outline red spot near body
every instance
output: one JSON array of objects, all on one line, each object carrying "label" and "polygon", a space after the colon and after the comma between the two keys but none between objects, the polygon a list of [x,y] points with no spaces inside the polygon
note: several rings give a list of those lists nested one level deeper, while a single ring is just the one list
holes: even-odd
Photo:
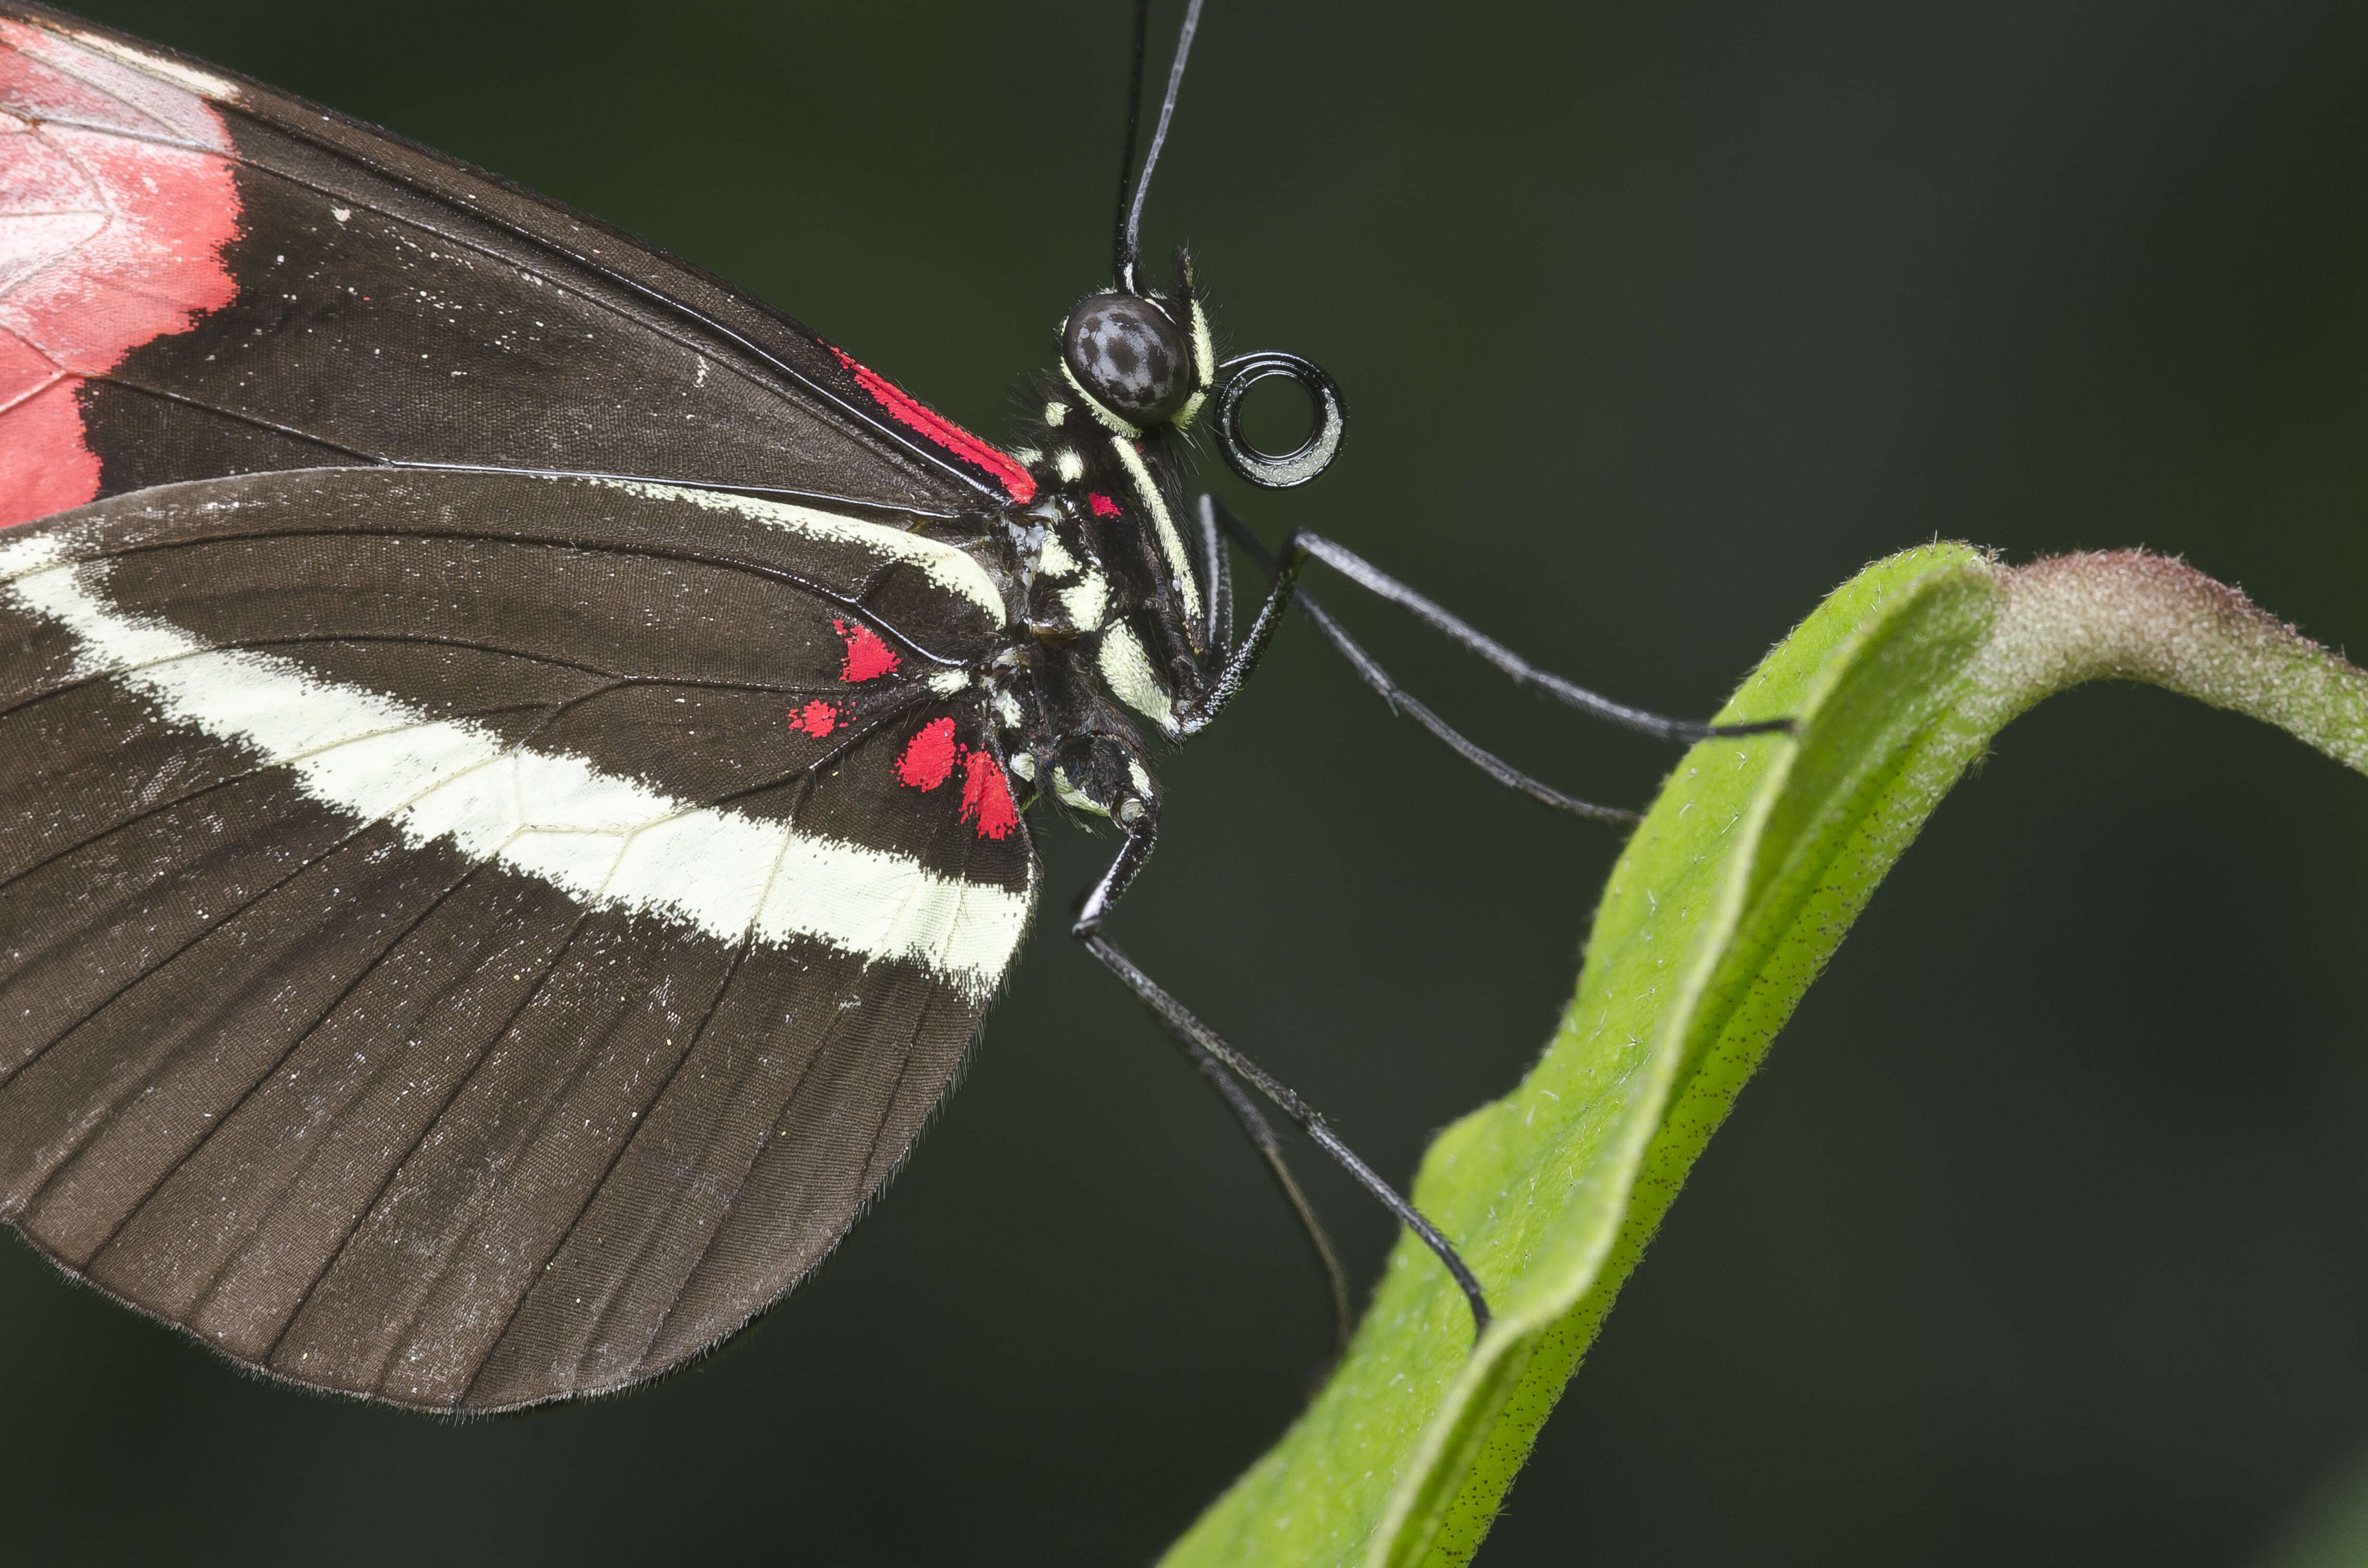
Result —
[{"label": "red spot near body", "polygon": [[788,721],[791,728],[818,739],[827,737],[840,722],[837,710],[826,701],[814,700],[791,711]]},{"label": "red spot near body", "polygon": [[134,347],[189,328],[200,315],[229,304],[238,291],[220,256],[238,229],[239,205],[223,121],[205,99],[39,27],[0,20],[0,526],[12,525],[95,499],[101,482],[99,459],[89,449],[76,392],[87,377],[111,371]]},{"label": "red spot near body", "polygon": [[954,721],[949,716],[932,721],[910,739],[895,767],[901,783],[926,791],[942,785],[951,774],[960,749],[954,739]]},{"label": "red spot near body", "polygon": [[1097,517],[1114,517],[1121,515],[1122,509],[1119,503],[1110,496],[1098,492],[1089,494],[1087,499],[1091,510]]},{"label": "red spot near body", "polygon": [[973,825],[979,837],[996,840],[1006,838],[1019,823],[1019,813],[1000,763],[987,751],[966,747],[955,740],[955,722],[951,716],[932,720],[910,738],[895,765],[896,777],[903,785],[928,792],[946,783],[959,765],[962,773],[958,810],[959,820]]},{"label": "red spot near body", "polygon": [[967,750],[962,758],[964,773],[961,812],[962,820],[973,823],[980,837],[1001,841],[1019,824],[1019,813],[1000,764],[985,750]]},{"label": "red spot near body", "polygon": [[895,419],[949,452],[996,476],[1014,503],[1024,504],[1033,499],[1037,487],[1033,477],[1013,458],[917,402],[877,373],[833,346],[831,351],[862,388]]},{"label": "red spot near body", "polygon": [[899,665],[900,658],[867,626],[833,620],[834,630],[847,641],[840,679],[851,683],[865,681],[894,672]]}]

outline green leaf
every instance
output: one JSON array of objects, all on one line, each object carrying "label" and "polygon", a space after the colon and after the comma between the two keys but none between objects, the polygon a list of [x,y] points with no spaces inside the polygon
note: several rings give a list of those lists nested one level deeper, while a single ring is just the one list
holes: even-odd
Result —
[{"label": "green leaf", "polygon": [[2357,770],[2368,771],[2368,676],[2180,562],[2136,553],[2059,557],[2013,571],[1963,545],[1935,545],[1880,562],[1838,591],[1765,660],[1720,714],[1726,721],[1793,716],[1795,733],[1704,742],[1684,757],[1617,864],[1599,906],[1577,994],[1543,1057],[1513,1093],[1446,1129],[1425,1157],[1413,1196],[1475,1267],[1497,1314],[1476,1347],[1462,1298],[1427,1251],[1403,1236],[1347,1355],[1292,1430],[1202,1516],[1167,1557],[1167,1564],[1462,1564],[1475,1551],[1538,1432],[1707,1140],[1881,880],[1944,795],[2005,723],[2044,696],[2094,677],[2146,680],[2276,723]]},{"label": "green leaf", "polygon": [[2251,1560],[2252,1568],[2352,1568],[2368,1560],[2368,1450],[2348,1455],[2339,1469],[2316,1487],[2294,1517],[2285,1521],[2264,1550]]}]

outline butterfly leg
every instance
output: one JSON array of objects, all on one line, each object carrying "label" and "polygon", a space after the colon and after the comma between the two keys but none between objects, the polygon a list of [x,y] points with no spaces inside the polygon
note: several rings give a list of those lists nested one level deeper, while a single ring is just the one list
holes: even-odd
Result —
[{"label": "butterfly leg", "polygon": [[1335,1360],[1346,1348],[1351,1324],[1348,1279],[1345,1270],[1313,1207],[1292,1175],[1280,1141],[1256,1103],[1212,1054],[1190,1036],[1176,1036],[1199,1071],[1225,1101],[1267,1166],[1325,1276],[1332,1311]]},{"label": "butterfly leg", "polygon": [[[1216,1059],[1193,1038],[1180,1034],[1176,1037],[1197,1069],[1223,1098],[1258,1153],[1298,1223],[1310,1250],[1324,1275],[1332,1306],[1335,1358],[1345,1350],[1351,1324],[1347,1274],[1313,1207],[1291,1172],[1280,1141],[1257,1103]],[[1148,851],[1148,841],[1132,864],[1137,868]]]},{"label": "butterfly leg", "polygon": [[1382,696],[1394,711],[1412,719],[1496,781],[1558,810],[1598,820],[1634,824],[1639,814],[1572,798],[1517,769],[1461,734],[1396,683],[1296,582],[1299,571],[1310,558],[1332,565],[1358,585],[1404,608],[1513,677],[1589,714],[1659,738],[1684,741],[1792,730],[1789,718],[1716,726],[1671,718],[1621,705],[1534,666],[1430,600],[1338,545],[1313,534],[1295,533],[1286,541],[1280,561],[1213,495],[1203,494],[1199,505],[1204,537],[1220,532],[1241,545],[1269,574],[1271,585],[1258,619],[1204,700],[1183,721],[1187,735],[1205,727],[1244,684],[1271,636],[1272,624],[1293,599],[1366,684]]},{"label": "butterfly leg", "polygon": [[[1270,574],[1271,585],[1248,634],[1235,647],[1205,699],[1181,719],[1180,727],[1187,737],[1205,728],[1238,691],[1254,670],[1282,613],[1293,599],[1362,678],[1396,713],[1412,718],[1449,747],[1499,783],[1557,810],[1590,819],[1630,824],[1641,820],[1637,812],[1581,801],[1529,776],[1469,740],[1403,688],[1343,631],[1328,613],[1295,585],[1301,561],[1276,562],[1220,502],[1204,494],[1200,506],[1204,548],[1212,562],[1224,562],[1223,540],[1225,532],[1239,540]],[[1208,569],[1211,581],[1230,584],[1230,570],[1213,565]]]},{"label": "butterfly leg", "polygon": [[[1656,738],[1691,743],[1709,738],[1791,732],[1792,720],[1779,719],[1714,725],[1673,718],[1622,705],[1534,665],[1421,594],[1385,574],[1348,549],[1304,530],[1286,540],[1284,558],[1314,559],[1326,563],[1365,590],[1412,613],[1416,618],[1495,666],[1517,684],[1543,692],[1592,717]],[[1250,538],[1245,527],[1235,537]]]},{"label": "butterfly leg", "polygon": [[[1305,1132],[1326,1153],[1415,1233],[1437,1256],[1463,1293],[1474,1317],[1475,1335],[1485,1331],[1492,1316],[1479,1283],[1448,1241],[1414,1207],[1351,1151],[1304,1100],[1229,1044],[1175,1000],[1100,933],[1103,921],[1149,857],[1156,827],[1147,802],[1132,801],[1139,809],[1126,827],[1128,836],[1114,861],[1086,899],[1072,934],[1144,1002],[1198,1062],[1207,1060],[1252,1085]],[[1254,1106],[1248,1108],[1261,1129],[1266,1125]],[[1289,1187],[1296,1209],[1305,1201]],[[1328,1269],[1338,1269],[1326,1246]],[[1269,1167],[1280,1165],[1279,1150]]]},{"label": "butterfly leg", "polygon": [[1201,535],[1202,575],[1208,588],[1205,621],[1201,629],[1203,644],[1215,653],[1229,654],[1233,642],[1234,619],[1234,593],[1231,559],[1214,497],[1204,494],[1198,511]]}]

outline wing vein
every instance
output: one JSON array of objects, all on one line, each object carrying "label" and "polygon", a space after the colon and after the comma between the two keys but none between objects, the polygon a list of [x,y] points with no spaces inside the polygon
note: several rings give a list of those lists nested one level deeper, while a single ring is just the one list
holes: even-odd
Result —
[{"label": "wing vein", "polygon": [[[41,67],[80,84],[99,97],[134,114],[158,127],[162,133],[140,139],[160,141],[184,148],[196,148],[197,144],[181,136],[168,122],[137,104],[124,98],[94,80],[69,68],[53,58],[34,55],[33,60]],[[40,123],[77,123],[69,121],[40,121]]]},{"label": "wing vein", "polygon": [[859,598],[789,571],[757,561],[682,548],[583,539],[559,539],[518,532],[444,527],[383,532],[348,528],[288,527],[211,533],[199,540],[165,540],[123,545],[97,557],[60,563],[63,566],[85,565],[97,559],[115,560],[173,550],[203,548],[222,543],[321,538],[391,540],[399,542],[436,540],[477,543],[518,544],[560,550],[590,556],[609,555],[632,560],[653,559],[705,566],[791,587],[865,614],[871,622],[920,658],[949,668],[967,667],[968,661],[935,653],[886,619],[869,610]]},{"label": "wing vein", "polygon": [[99,373],[87,376],[86,380],[120,387],[128,391],[209,412],[277,434],[327,448],[372,466],[393,466],[384,453],[375,452],[299,426],[283,424],[240,409],[118,375]]},{"label": "wing vein", "polygon": [[[283,1324],[256,1360],[268,1368],[318,1287],[438,1125],[541,990],[542,985],[572,947],[592,910],[579,906],[567,935],[541,967],[534,981],[498,1028],[487,1035],[484,1048],[467,1071],[460,1075],[430,1117],[427,1117],[401,1156],[392,1163],[369,1201],[360,1206],[342,1237],[304,1288],[294,1297]],[[381,1364],[376,1387],[383,1384],[384,1368]]]},{"label": "wing vein", "polygon": [[[528,1273],[525,1283],[495,1334],[487,1343],[487,1351],[454,1403],[464,1405],[533,1293],[535,1284],[566,1244],[620,1164],[649,1124],[648,1111],[662,1100],[699,1045],[754,946],[752,923],[749,935],[744,937],[680,1054],[642,1105],[626,1136],[620,1141],[598,1179],[589,1184],[579,1205],[536,1267]],[[620,1269],[611,1279],[610,1301],[615,1298],[615,1284],[624,1274]],[[601,1316],[605,1322],[607,1305],[604,1301]],[[646,1252],[646,1243],[635,1261]]]},{"label": "wing vein", "polygon": [[[470,864],[416,916],[400,929],[350,978],[269,1065],[225,1108],[211,1120],[197,1141],[155,1178],[89,1256],[95,1260],[166,1184],[220,1132],[262,1085],[272,1080],[290,1058],[317,1033],[320,1028],[391,955],[488,862],[482,860]],[[215,1272],[199,1299],[211,1292],[227,1260]]]}]

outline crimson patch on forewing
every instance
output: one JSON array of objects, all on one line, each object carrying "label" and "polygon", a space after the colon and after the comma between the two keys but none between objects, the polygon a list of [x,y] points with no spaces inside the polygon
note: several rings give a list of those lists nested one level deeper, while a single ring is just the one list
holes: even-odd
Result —
[{"label": "crimson patch on forewing", "polygon": [[962,460],[995,477],[1014,503],[1023,505],[1034,498],[1037,487],[1035,480],[1017,460],[918,402],[882,376],[839,350],[832,351],[860,388],[899,422]]},{"label": "crimson patch on forewing", "polygon": [[101,460],[86,440],[80,396],[89,377],[115,369],[130,351],[162,335],[184,332],[202,314],[229,303],[237,290],[220,255],[238,229],[238,200],[222,118],[197,95],[171,87],[40,28],[0,17],[0,527],[88,502],[101,493]]},{"label": "crimson patch on forewing", "polygon": [[[610,473],[814,496],[943,517],[1006,502],[1008,476],[936,429],[881,403],[806,328],[625,234],[384,132],[42,8],[0,1],[0,131],[6,169],[6,255],[41,265],[78,328],[101,320],[72,305],[72,290],[114,276],[106,248],[70,243],[110,186],[107,166],[139,171],[108,222],[108,242],[159,280],[158,311],[179,321],[136,338],[118,321],[93,341],[114,344],[102,371],[0,351],[1,407],[16,397],[20,415],[0,415],[0,438],[72,460],[0,464],[9,517],[85,490],[95,456],[101,496],[178,480],[354,462],[427,463]],[[45,150],[67,145],[82,185],[65,179]],[[78,405],[82,459],[58,445]],[[40,390],[68,369],[85,379],[74,392]]]},{"label": "crimson patch on forewing", "polygon": [[[734,1329],[814,1266],[892,1170],[951,1078],[1033,901],[1027,835],[983,836],[946,790],[916,794],[895,773],[915,723],[983,738],[982,715],[906,676],[847,687],[831,619],[859,614],[920,657],[961,663],[995,645],[992,618],[925,571],[927,548],[853,527],[829,538],[788,529],[785,509],[595,481],[351,469],[213,481],[118,498],[14,531],[0,551],[0,1210],[61,1264],[257,1367],[313,1384],[433,1408],[496,1408],[622,1385],[661,1371]],[[784,710],[826,699],[842,717],[824,737],[790,728]],[[933,641],[904,630],[924,608],[940,625]]]}]

